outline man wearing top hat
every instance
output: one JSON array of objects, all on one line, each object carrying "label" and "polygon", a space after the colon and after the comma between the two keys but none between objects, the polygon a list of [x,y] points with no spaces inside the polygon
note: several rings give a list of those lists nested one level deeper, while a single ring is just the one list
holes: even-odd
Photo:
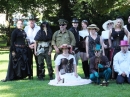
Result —
[{"label": "man wearing top hat", "polygon": [[78,46],[79,48],[79,31],[78,26],[79,20],[77,18],[73,18],[72,21],[72,26],[69,30],[73,33],[75,37],[76,43],[75,47],[73,49],[74,56],[76,61],[77,66],[78,65],[79,53]]},{"label": "man wearing top hat", "polygon": [[91,57],[90,60],[90,79],[95,83],[100,84],[101,80],[100,82],[100,78],[104,78],[105,82],[104,80],[103,83],[107,83],[111,75],[111,71],[109,62],[107,57],[102,55],[101,52],[101,48],[100,50],[101,46],[98,44],[96,44],[94,54],[95,52],[95,56]]},{"label": "man wearing top hat", "polygon": [[55,55],[54,59],[55,59],[57,55],[61,53],[61,50],[60,52],[59,47],[63,44],[67,44],[71,46],[71,47],[75,46],[76,43],[75,38],[72,32],[66,29],[68,21],[64,19],[60,19],[58,20],[59,24],[60,30],[56,31],[53,35],[52,39],[52,43],[51,41],[53,48],[54,46],[55,51]]},{"label": "man wearing top hat", "polygon": [[118,73],[117,79],[116,80],[117,84],[121,84],[125,82],[125,79],[129,84],[130,82],[130,51],[128,51],[128,47],[129,45],[127,41],[124,40],[120,41],[120,43],[121,51],[117,53],[116,54],[114,57],[113,63],[114,71]]}]

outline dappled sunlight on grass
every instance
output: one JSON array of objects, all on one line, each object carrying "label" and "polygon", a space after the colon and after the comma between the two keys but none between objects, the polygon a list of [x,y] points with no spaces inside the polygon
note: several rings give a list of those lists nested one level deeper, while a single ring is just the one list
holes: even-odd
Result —
[{"label": "dappled sunlight on grass", "polygon": [[0,97],[19,97],[15,95],[17,94],[9,93],[2,93],[1,95],[0,93]]},{"label": "dappled sunlight on grass", "polygon": [[[69,87],[61,86],[60,87],[56,86],[52,86],[48,85],[49,79],[47,67],[45,64],[46,71],[45,73],[46,75],[44,81],[40,81],[37,79],[36,72],[36,65],[34,60],[33,71],[33,80],[28,80],[28,78],[27,78],[23,80],[14,81],[0,82],[0,97],[130,97],[130,85],[128,84],[119,85],[115,83],[115,80],[113,81],[110,80],[110,83],[108,87],[102,87],[98,85],[93,84],[78,86],[73,86]],[[8,62],[8,54],[6,53],[2,53],[4,54],[0,54],[0,80],[5,78],[7,72]],[[78,73],[81,77],[85,77],[84,76],[82,68],[81,60],[79,60],[79,63],[77,67],[78,69]],[[53,58],[52,58],[53,70],[55,66]],[[52,56],[55,54],[53,52]]]},{"label": "dappled sunlight on grass", "polygon": [[3,90],[7,90],[11,89],[11,87],[6,85],[1,85],[0,87],[0,91]]}]

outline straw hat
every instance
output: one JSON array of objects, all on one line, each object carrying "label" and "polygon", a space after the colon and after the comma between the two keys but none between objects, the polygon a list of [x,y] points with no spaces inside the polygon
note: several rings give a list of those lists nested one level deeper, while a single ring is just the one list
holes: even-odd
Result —
[{"label": "straw hat", "polygon": [[97,32],[100,30],[97,26],[96,24],[92,24],[87,27],[88,29],[89,30],[93,28],[97,30]]},{"label": "straw hat", "polygon": [[102,26],[102,27],[104,30],[108,30],[107,27],[108,23],[114,23],[114,21],[110,20],[106,21]]}]

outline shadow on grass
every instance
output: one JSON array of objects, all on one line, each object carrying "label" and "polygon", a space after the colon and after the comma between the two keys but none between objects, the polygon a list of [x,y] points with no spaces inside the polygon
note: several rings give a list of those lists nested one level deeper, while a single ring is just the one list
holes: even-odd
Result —
[{"label": "shadow on grass", "polygon": [[0,60],[0,62],[6,62],[8,65],[9,60]]}]

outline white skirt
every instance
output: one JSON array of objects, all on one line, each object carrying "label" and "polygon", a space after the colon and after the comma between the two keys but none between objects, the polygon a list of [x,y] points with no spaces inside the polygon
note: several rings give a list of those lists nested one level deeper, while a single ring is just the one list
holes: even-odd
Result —
[{"label": "white skirt", "polygon": [[[73,74],[75,73],[67,73],[63,75],[60,75],[61,80],[62,79],[60,82],[58,82],[56,77],[54,80],[50,80],[49,84],[48,82],[49,85],[58,86],[76,86],[81,85],[90,84],[91,82],[91,80],[89,79],[83,79],[79,76],[77,77]],[[61,82],[63,79],[65,81]]]}]

